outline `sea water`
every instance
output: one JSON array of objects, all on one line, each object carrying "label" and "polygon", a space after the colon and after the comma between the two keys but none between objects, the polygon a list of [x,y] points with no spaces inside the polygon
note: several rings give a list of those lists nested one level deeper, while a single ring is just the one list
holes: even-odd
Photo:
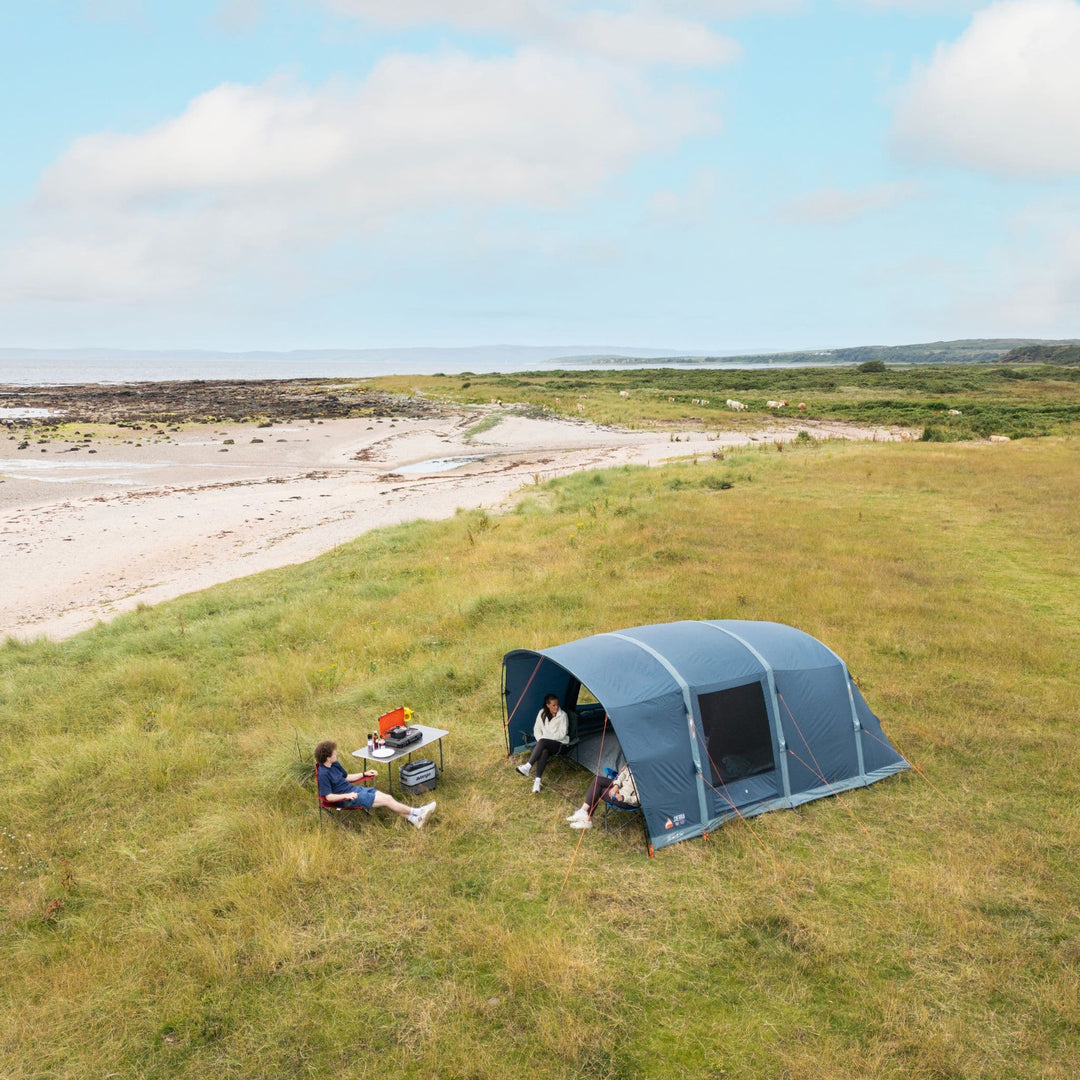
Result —
[{"label": "sea water", "polygon": [[[622,370],[645,367],[706,368],[744,368],[758,366],[747,362],[732,363],[720,358],[681,357],[657,350],[588,352],[564,348],[497,346],[493,347],[243,353],[200,352],[165,353],[95,350],[34,350],[0,349],[0,385],[45,386],[201,380],[262,380],[320,378],[364,379],[390,375],[451,375],[561,370]],[[803,366],[773,363],[772,367]]]}]

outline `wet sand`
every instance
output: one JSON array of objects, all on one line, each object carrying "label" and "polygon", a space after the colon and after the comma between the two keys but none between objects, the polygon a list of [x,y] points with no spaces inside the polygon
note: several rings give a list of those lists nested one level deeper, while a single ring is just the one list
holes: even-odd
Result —
[{"label": "wet sand", "polygon": [[[175,431],[158,424],[123,437],[38,441],[12,436],[0,446],[0,636],[63,638],[144,603],[154,603],[259,571],[305,561],[382,525],[452,516],[457,509],[501,508],[522,488],[572,471],[630,463],[649,464],[763,440],[792,439],[803,429],[818,437],[899,439],[901,432],[869,431],[823,422],[796,421],[753,433],[681,432],[677,443],[665,432],[624,431],[496,409],[433,415],[278,420],[270,426],[218,422]],[[495,426],[469,439],[465,432],[486,415],[499,418]]]}]

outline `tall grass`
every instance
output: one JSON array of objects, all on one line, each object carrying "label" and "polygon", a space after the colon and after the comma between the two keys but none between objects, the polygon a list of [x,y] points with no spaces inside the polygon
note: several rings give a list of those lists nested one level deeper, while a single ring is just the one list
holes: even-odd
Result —
[{"label": "tall grass", "polygon": [[[129,615],[62,643],[7,643],[0,651],[0,1002],[0,1075],[6,1077],[351,1077],[374,1069],[407,1077],[980,1078],[1073,1078],[1079,1071],[1076,670],[1080,625],[1075,548],[1080,525],[1080,480],[1074,441],[1046,440],[997,446],[931,443],[861,446],[810,443],[648,469],[582,473],[528,491],[512,511],[383,529],[305,565],[267,573]],[[920,770],[842,797],[751,820],[646,857],[636,837],[570,833],[563,820],[586,778],[565,767],[536,798],[506,763],[500,731],[499,666],[503,652],[646,622],[715,617],[778,619],[817,635],[845,658],[893,740]],[[422,832],[378,814],[351,830],[320,828],[307,778],[314,741],[331,735],[348,751],[382,711],[401,703],[451,732],[437,815]]]}]

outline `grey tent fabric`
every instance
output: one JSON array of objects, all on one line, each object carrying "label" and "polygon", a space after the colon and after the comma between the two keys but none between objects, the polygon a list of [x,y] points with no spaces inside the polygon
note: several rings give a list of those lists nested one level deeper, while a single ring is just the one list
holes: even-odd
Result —
[{"label": "grey tent fabric", "polygon": [[553,693],[576,714],[582,732],[609,723],[635,776],[651,846],[657,848],[713,830],[727,820],[785,808],[880,780],[909,767],[883,734],[880,723],[853,682],[843,661],[820,641],[795,628],[772,622],[717,620],[655,624],[596,635],[543,650],[512,649],[503,658],[504,718],[508,752],[523,750],[545,693]]}]

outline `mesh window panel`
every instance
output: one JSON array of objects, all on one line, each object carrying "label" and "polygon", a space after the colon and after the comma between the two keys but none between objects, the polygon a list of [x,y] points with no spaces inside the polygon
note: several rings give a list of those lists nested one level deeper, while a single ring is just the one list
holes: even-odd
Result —
[{"label": "mesh window panel", "polygon": [[773,770],[775,765],[765,699],[760,681],[745,685],[699,695],[698,701],[713,783],[727,782]]}]

